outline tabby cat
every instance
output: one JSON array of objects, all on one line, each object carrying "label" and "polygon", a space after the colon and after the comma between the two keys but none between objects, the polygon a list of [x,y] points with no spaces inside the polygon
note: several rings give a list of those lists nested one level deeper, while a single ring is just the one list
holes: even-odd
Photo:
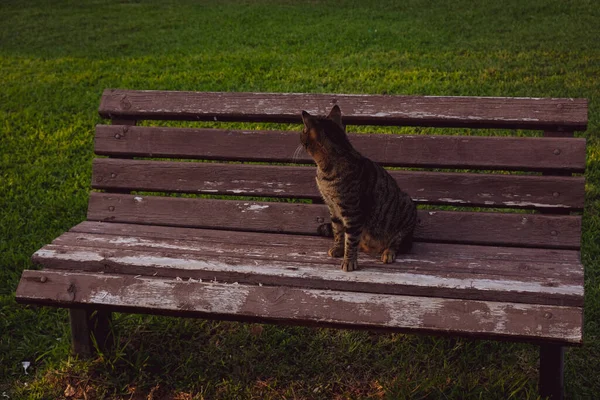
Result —
[{"label": "tabby cat", "polygon": [[328,253],[332,257],[343,257],[341,268],[345,271],[352,271],[358,268],[357,257],[359,248],[365,252],[378,255],[384,263],[392,263],[398,253],[405,252],[411,249],[413,232],[417,219],[416,207],[409,195],[402,191],[389,173],[376,163],[363,156],[353,148],[345,132],[340,109],[336,104],[326,118],[312,116],[306,111],[301,112],[304,125],[300,140],[301,144],[317,164],[316,182],[322,196],[329,209],[334,242]]}]

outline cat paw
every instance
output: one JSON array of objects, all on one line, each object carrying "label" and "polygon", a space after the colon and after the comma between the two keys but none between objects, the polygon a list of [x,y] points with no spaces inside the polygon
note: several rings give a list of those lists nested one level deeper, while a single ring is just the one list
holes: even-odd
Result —
[{"label": "cat paw", "polygon": [[392,263],[395,261],[396,255],[395,251],[389,249],[385,249],[381,257],[381,261],[386,264],[388,263]]},{"label": "cat paw", "polygon": [[334,246],[329,249],[328,254],[330,256],[336,258],[342,257],[344,254],[344,249],[345,248],[341,247]]},{"label": "cat paw", "polygon": [[358,270],[358,264],[357,260],[344,260],[341,265],[341,269],[346,272],[350,272],[353,271]]}]

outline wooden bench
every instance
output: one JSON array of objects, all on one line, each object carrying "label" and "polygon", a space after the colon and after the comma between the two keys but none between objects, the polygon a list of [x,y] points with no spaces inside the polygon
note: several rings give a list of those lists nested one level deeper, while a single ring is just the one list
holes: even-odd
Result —
[{"label": "wooden bench", "polygon": [[[232,320],[286,323],[345,328],[365,328],[414,333],[447,334],[499,340],[530,341],[541,345],[540,394],[563,397],[563,346],[582,344],[584,281],[580,258],[581,214],[584,204],[585,139],[573,138],[573,132],[587,129],[587,101],[580,99],[558,99],[184,92],[105,90],[100,104],[100,116],[111,119],[113,124],[96,126],[95,147],[95,158],[87,219],[32,255],[33,261],[44,269],[24,271],[16,294],[19,302],[70,308],[74,352],[89,355],[91,333],[101,346],[106,340],[111,311],[161,314]],[[360,271],[346,273],[326,253],[332,239],[318,236],[317,231],[329,218],[315,185],[315,168],[307,154],[291,159],[299,141],[300,124],[284,130],[242,130],[136,126],[141,120],[176,120],[224,122],[301,123],[300,110],[324,116],[335,103],[340,106],[350,133],[355,125],[376,125],[461,128],[454,135],[349,134],[354,145],[363,154],[388,167],[411,167],[390,172],[421,206],[413,250],[387,266],[371,256],[360,255]],[[544,137],[488,136],[480,128],[544,131]]]}]

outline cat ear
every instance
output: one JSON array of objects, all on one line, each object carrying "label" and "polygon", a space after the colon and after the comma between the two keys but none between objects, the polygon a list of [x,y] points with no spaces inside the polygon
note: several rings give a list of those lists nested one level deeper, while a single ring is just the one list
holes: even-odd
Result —
[{"label": "cat ear", "polygon": [[304,125],[308,128],[312,128],[310,127],[314,126],[314,117],[307,112],[303,110],[302,113],[302,118]]},{"label": "cat ear", "polygon": [[338,105],[334,105],[329,114],[327,117],[333,121],[343,129],[344,129],[344,126],[342,122],[342,114],[340,109]]}]

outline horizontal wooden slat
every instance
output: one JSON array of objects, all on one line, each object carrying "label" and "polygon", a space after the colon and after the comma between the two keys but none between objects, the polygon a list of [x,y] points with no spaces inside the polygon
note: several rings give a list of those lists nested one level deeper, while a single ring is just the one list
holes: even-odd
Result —
[{"label": "horizontal wooden slat", "polygon": [[[309,167],[275,166],[236,164],[228,164],[112,159],[94,159],[93,169],[92,188],[109,190],[157,191],[230,195],[320,199],[320,195],[315,182],[316,169]],[[402,189],[409,193],[417,203],[490,207],[582,209],[584,200],[584,177],[564,177],[428,172],[406,171],[390,171]]]},{"label": "horizontal wooden slat", "polygon": [[[167,237],[179,228],[161,227],[165,234],[157,233],[151,237],[134,234],[130,235],[71,231],[63,234],[52,242],[52,246],[85,247],[121,250],[159,251],[171,254],[190,254],[248,258],[252,259],[325,265],[338,265],[341,261],[324,255],[332,242],[331,238],[313,237],[299,239],[297,235],[194,229],[194,238],[183,237]],[[572,251],[566,250],[554,250],[554,258],[542,256],[535,258],[529,256],[528,249],[482,246],[475,246],[455,244],[420,243],[408,254],[399,256],[397,264],[382,264],[376,256],[360,255],[361,266],[381,270],[416,271],[441,275],[457,273],[465,273],[482,276],[494,275],[501,276],[527,276],[533,279],[557,279],[572,283],[583,284],[583,271],[579,258],[569,258]],[[437,253],[443,245],[447,247],[445,252]],[[276,243],[265,242],[265,235]],[[446,267],[447,263],[455,263],[452,268]],[[500,254],[491,254],[493,249]]]},{"label": "horizontal wooden slat", "polygon": [[301,122],[300,114],[302,110],[325,116],[334,104],[340,105],[346,124],[459,127],[544,129],[551,130],[585,130],[587,125],[587,99],[513,98],[487,97],[452,97],[373,95],[258,93],[222,93],[159,91],[142,91],[109,89],[104,91],[99,109],[100,115],[106,118],[163,119],[239,121]]},{"label": "horizontal wooden slat", "polygon": [[[457,168],[550,171],[582,172],[585,168],[585,138],[536,138],[426,135],[362,134],[349,134],[350,138],[355,147],[365,156],[385,166],[436,168]],[[97,125],[94,150],[97,154],[118,157],[156,157],[291,163],[312,163],[310,156],[303,152],[294,160],[294,153],[299,144],[299,132],[279,131],[237,131],[233,130]]]},{"label": "horizontal wooden slat", "polygon": [[[88,220],[158,225],[288,233],[313,235],[317,233],[318,226],[329,219],[327,208],[323,205],[312,204],[223,200],[126,195],[102,193],[91,193],[88,214]],[[419,216],[420,221],[415,232],[416,240],[474,244],[507,245],[513,246],[557,248],[580,248],[581,217],[575,216],[561,216],[503,213],[420,211]]]},{"label": "horizontal wooden slat", "polygon": [[[121,236],[134,236],[139,238],[155,240],[182,240],[201,241],[207,243],[250,245],[266,244],[270,246],[287,248],[296,244],[300,244],[309,248],[319,247],[331,242],[330,238],[303,236],[300,242],[296,235],[232,231],[225,231],[219,230],[145,225],[84,221],[72,228],[69,232],[88,234],[99,234]],[[440,243],[415,242],[410,254],[425,256],[452,258],[466,260],[474,258],[488,260],[521,261],[527,262],[536,261],[546,263],[551,262],[570,265],[580,263],[580,252],[576,250],[526,248],[514,247],[507,247],[447,244]]]},{"label": "horizontal wooden slat", "polygon": [[[583,268],[578,261],[569,263],[549,261],[501,260],[478,258],[476,252],[469,258],[461,258],[459,254],[465,250],[462,245],[455,245],[455,254],[442,257],[433,255],[412,253],[400,256],[394,264],[383,264],[375,257],[364,255],[359,256],[360,272],[353,274],[345,273],[339,269],[340,260],[327,256],[327,249],[331,244],[330,240],[321,239],[317,245],[307,246],[286,234],[287,246],[275,245],[260,242],[252,244],[158,238],[152,239],[130,236],[68,232],[34,254],[33,261],[47,268],[71,269],[75,271],[99,272],[212,280],[243,283],[255,283],[390,294],[417,295],[451,298],[578,306],[583,306]],[[221,231],[222,236],[236,237],[241,233]]]},{"label": "horizontal wooden slat", "polygon": [[238,319],[361,328],[383,328],[401,330],[420,330],[443,333],[490,335],[516,339],[549,340],[573,344],[582,343],[582,308],[464,300],[335,291],[289,287],[197,282],[131,276],[51,271],[24,271],[16,295],[18,302],[70,307],[91,305],[116,310],[151,313],[171,313],[223,319]]}]

